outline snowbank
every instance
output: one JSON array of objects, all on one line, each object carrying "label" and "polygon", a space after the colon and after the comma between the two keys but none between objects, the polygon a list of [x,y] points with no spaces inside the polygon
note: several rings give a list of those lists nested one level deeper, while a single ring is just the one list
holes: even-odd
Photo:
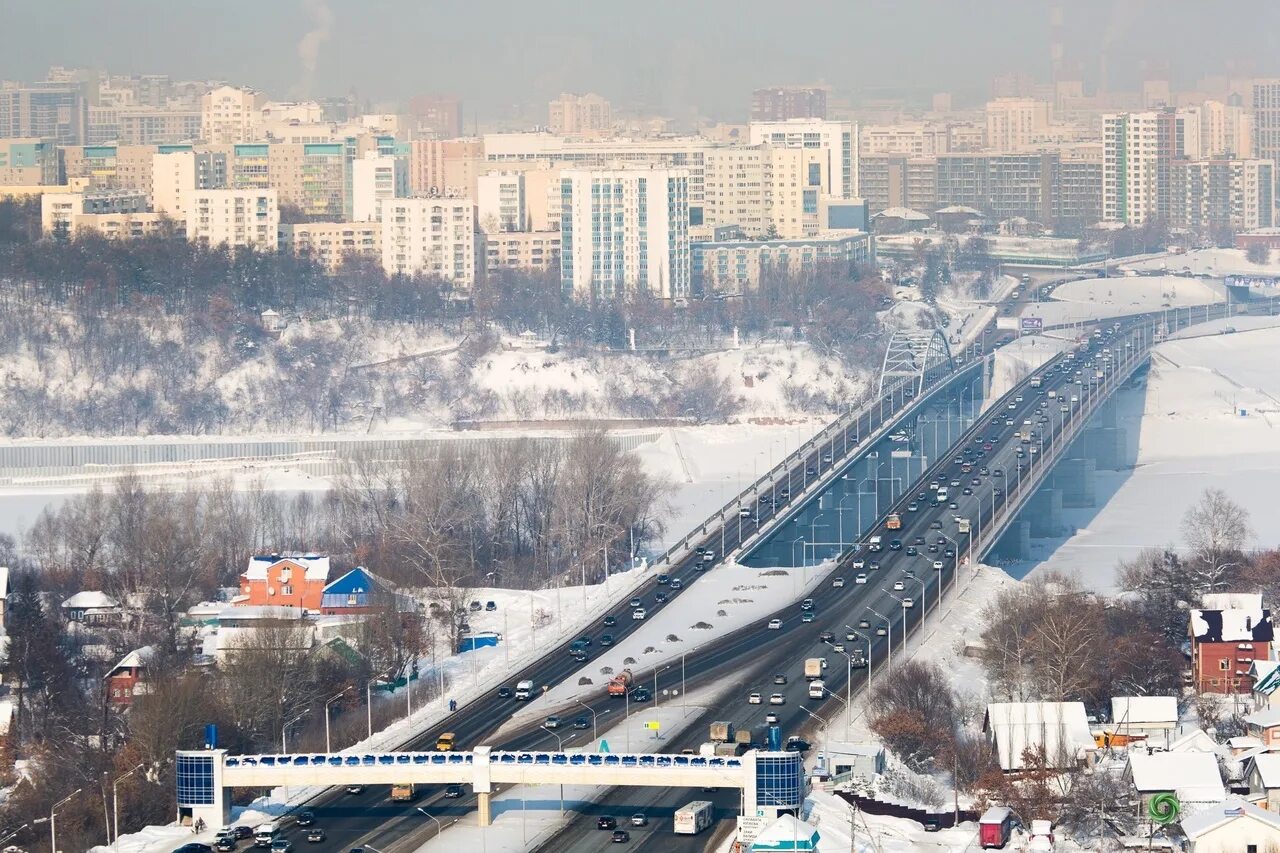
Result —
[{"label": "snowbank", "polygon": [[1069,324],[1128,314],[1159,310],[1166,307],[1181,307],[1221,302],[1223,297],[1221,289],[1203,280],[1176,276],[1132,277],[1121,276],[1068,282],[1054,288],[1051,301],[1031,304],[1022,312],[1023,317],[1042,317],[1046,326]]}]

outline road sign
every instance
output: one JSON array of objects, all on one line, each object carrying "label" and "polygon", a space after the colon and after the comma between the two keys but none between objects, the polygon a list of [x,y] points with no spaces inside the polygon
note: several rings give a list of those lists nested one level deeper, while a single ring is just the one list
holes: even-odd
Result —
[{"label": "road sign", "polygon": [[1034,330],[1041,330],[1043,327],[1043,318],[1037,317],[1027,317],[1025,316],[1020,318],[1021,324],[1021,328],[1023,331]]},{"label": "road sign", "polygon": [[648,730],[652,730],[656,731],[660,729],[660,721],[645,721],[645,728]]},{"label": "road sign", "polygon": [[601,739],[600,744],[599,742],[598,752],[603,753],[609,753],[610,749],[607,740]]}]

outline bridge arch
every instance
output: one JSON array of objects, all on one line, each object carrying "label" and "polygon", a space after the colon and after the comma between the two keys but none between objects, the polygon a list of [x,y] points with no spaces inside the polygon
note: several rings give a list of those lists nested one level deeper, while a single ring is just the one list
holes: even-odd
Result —
[{"label": "bridge arch", "polygon": [[896,329],[891,335],[885,354],[880,374],[879,393],[883,394],[886,387],[901,379],[910,380],[914,393],[919,394],[927,384],[943,372],[954,372],[955,366],[948,342],[942,330],[936,327],[931,329]]}]

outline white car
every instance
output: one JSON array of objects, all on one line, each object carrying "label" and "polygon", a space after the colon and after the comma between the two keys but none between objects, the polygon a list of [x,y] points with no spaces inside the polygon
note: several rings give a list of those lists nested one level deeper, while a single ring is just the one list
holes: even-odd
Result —
[{"label": "white car", "polygon": [[867,575],[863,573],[860,573],[855,576],[855,584],[867,584]]},{"label": "white car", "polygon": [[785,705],[786,699],[784,695],[780,693],[772,693],[769,698],[769,705]]},{"label": "white car", "polygon": [[768,712],[765,717],[765,724],[776,724],[780,721],[776,712]]},{"label": "white car", "polygon": [[893,582],[893,591],[902,591],[905,589],[904,582],[900,580]]},{"label": "white car", "polygon": [[914,607],[914,599],[910,597],[904,597],[902,600],[902,606],[908,608]]},{"label": "white car", "polygon": [[836,643],[832,645],[832,650],[837,653],[843,653],[847,650],[843,643]]},{"label": "white car", "polygon": [[835,577],[832,581],[832,588],[841,588],[845,585],[845,581],[843,577]]},{"label": "white car", "polygon": [[753,692],[748,695],[747,702],[749,704],[758,705],[763,703],[762,695],[759,692]]},{"label": "white car", "polygon": [[856,570],[860,570],[865,568],[865,560],[861,558],[857,558],[852,562],[851,567]]},{"label": "white car", "polygon": [[643,608],[635,608],[632,613],[632,619],[635,621],[641,621],[645,619],[647,615],[647,611]]},{"label": "white car", "polygon": [[780,630],[783,624],[781,619],[774,618],[770,620],[767,626],[769,630]]},{"label": "white car", "polygon": [[935,570],[941,570],[945,567],[942,561],[934,560],[931,567]]}]

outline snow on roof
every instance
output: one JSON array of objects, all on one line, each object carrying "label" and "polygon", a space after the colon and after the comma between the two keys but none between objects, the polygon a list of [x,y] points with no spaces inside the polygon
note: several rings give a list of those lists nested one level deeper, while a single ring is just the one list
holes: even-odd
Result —
[{"label": "snow on roof", "polygon": [[1261,593],[1210,593],[1202,596],[1202,609],[1209,610],[1253,610],[1257,611],[1263,609],[1263,602]]},{"label": "snow on roof", "polygon": [[1263,786],[1267,788],[1280,788],[1280,754],[1268,752],[1254,756],[1250,759],[1254,767],[1258,770]]},{"label": "snow on roof", "polygon": [[1191,611],[1191,629],[1196,642],[1269,642],[1274,638],[1270,611],[1262,608],[1239,609],[1233,608],[1223,610],[1195,609]]},{"label": "snow on roof", "polygon": [[7,598],[10,568],[6,566],[0,566],[0,600],[8,599]]},{"label": "snow on roof", "polygon": [[113,674],[116,670],[138,668],[145,666],[155,654],[155,648],[149,645],[131,651],[114,666],[109,674]]},{"label": "snow on roof", "polygon": [[1280,660],[1260,660],[1256,659],[1251,663],[1248,674],[1254,681],[1253,691],[1269,695],[1280,685]]},{"label": "snow on roof", "polygon": [[1220,746],[1212,737],[1199,728],[1192,728],[1169,746],[1169,752],[1179,753],[1184,752],[1192,752],[1213,753],[1219,751]]},{"label": "snow on roof", "polygon": [[1247,735],[1229,737],[1226,744],[1232,749],[1249,750],[1264,746],[1263,743],[1258,737]]},{"label": "snow on roof", "polygon": [[1222,800],[1225,794],[1216,758],[1213,754],[1198,752],[1144,754],[1140,752],[1134,752],[1129,755],[1130,771],[1135,789],[1142,794],[1169,791],[1177,792],[1179,799],[1185,802],[1216,802]]},{"label": "snow on roof", "polygon": [[81,591],[62,602],[61,608],[71,609],[115,608],[120,606],[117,601],[101,591]]},{"label": "snow on roof", "polygon": [[268,569],[283,561],[289,561],[304,568],[306,580],[313,581],[327,581],[330,567],[330,558],[326,555],[295,553],[260,555],[250,557],[244,577],[249,580],[266,580]]},{"label": "snow on roof", "polygon": [[970,215],[983,216],[982,212],[972,207],[961,205],[952,205],[947,207],[942,208],[935,211],[935,215],[958,214],[966,214]]},{"label": "snow on roof", "polygon": [[1146,723],[1176,723],[1178,719],[1177,700],[1172,696],[1151,696],[1147,697],[1112,697],[1112,723],[1119,727],[1126,724],[1135,725]]},{"label": "snow on roof", "polygon": [[919,211],[904,207],[889,207],[873,215],[873,218],[897,218],[912,221],[929,221],[930,217],[926,214]]},{"label": "snow on roof", "polygon": [[783,815],[763,829],[756,837],[750,849],[756,851],[781,850],[816,850],[819,837],[818,831],[812,826],[787,813]]},{"label": "snow on roof", "polygon": [[1183,831],[1192,841],[1229,823],[1239,820],[1254,820],[1265,824],[1280,833],[1280,815],[1266,811],[1237,797],[1230,797],[1211,808],[1202,809],[1182,819],[1180,824]]},{"label": "snow on roof", "polygon": [[993,734],[1001,768],[1005,770],[1021,769],[1024,765],[1023,753],[1026,748],[1043,746],[1050,767],[1062,767],[1074,763],[1082,750],[1095,748],[1095,742],[1089,729],[1083,702],[1016,702],[1012,703],[992,703],[987,705],[984,730]]},{"label": "snow on roof", "polygon": [[1280,725],[1280,708],[1273,708],[1265,710],[1259,711],[1244,717],[1246,723],[1261,728],[1268,728]]},{"label": "snow on roof", "polygon": [[227,621],[234,622],[254,620],[298,620],[304,618],[306,612],[301,608],[289,605],[247,605],[223,608],[218,615],[219,622]]}]

